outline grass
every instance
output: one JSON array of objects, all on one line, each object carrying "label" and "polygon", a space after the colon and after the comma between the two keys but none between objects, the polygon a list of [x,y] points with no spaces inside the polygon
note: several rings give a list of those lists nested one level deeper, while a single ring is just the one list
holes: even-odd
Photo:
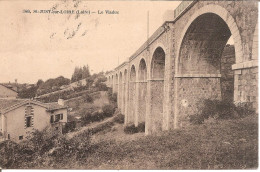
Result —
[{"label": "grass", "polygon": [[80,165],[80,168],[95,169],[250,169],[254,169],[258,167],[258,123],[257,116],[255,115],[240,119],[224,120],[203,124],[199,126],[190,126],[189,128],[176,130],[162,133],[160,136],[147,136],[143,138],[139,138],[133,141],[123,142],[117,142],[114,140],[99,142],[96,147],[87,160]]},{"label": "grass", "polygon": [[[58,168],[63,169],[67,168],[74,169],[256,169],[258,166],[258,115],[252,115],[241,119],[217,120],[207,120],[204,124],[198,125],[192,125],[186,128],[178,129],[172,131],[164,132],[151,136],[144,136],[144,133],[138,133],[130,135],[124,133],[122,124],[115,124],[112,122],[106,125],[98,127],[96,134],[91,136],[91,141],[82,135],[78,135],[72,138],[72,141],[75,141],[75,148],[79,153],[73,153],[71,157],[66,161],[56,161],[50,167],[50,163],[54,160],[46,153],[32,164],[40,164],[36,166],[30,166],[20,163],[19,168]],[[86,138],[89,143],[86,150],[76,146],[81,146],[81,143],[86,143]]]}]

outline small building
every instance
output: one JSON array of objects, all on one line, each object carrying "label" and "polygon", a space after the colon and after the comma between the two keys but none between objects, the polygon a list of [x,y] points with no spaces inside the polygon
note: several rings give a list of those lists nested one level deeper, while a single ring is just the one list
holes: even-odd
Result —
[{"label": "small building", "polygon": [[8,98],[13,99],[11,98],[16,98],[18,94],[16,90],[11,87],[5,86],[7,85],[0,84],[0,98]]},{"label": "small building", "polygon": [[0,99],[0,119],[1,123],[0,124],[1,140],[11,140],[17,142],[25,139],[29,134],[35,130],[41,131],[46,128],[49,128],[53,130],[58,132],[62,132],[62,129],[67,122],[67,107],[65,107],[62,99],[57,102],[53,103],[43,103],[38,101],[26,99]]}]

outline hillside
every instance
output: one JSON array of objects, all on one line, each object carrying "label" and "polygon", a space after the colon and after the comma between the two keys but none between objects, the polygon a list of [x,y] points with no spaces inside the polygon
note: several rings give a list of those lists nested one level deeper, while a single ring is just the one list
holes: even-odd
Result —
[{"label": "hillside", "polygon": [[[40,142],[30,141],[25,143],[19,147],[6,143],[0,145],[0,152],[4,153],[0,158],[0,165],[5,168],[27,168],[48,169],[52,168],[59,169],[256,169],[258,166],[258,119],[257,115],[252,115],[244,118],[228,120],[209,120],[200,125],[192,125],[187,128],[158,133],[157,135],[145,136],[144,133],[139,133],[130,135],[124,133],[122,124],[110,122],[110,127],[103,126],[103,129],[90,135],[88,132],[84,132],[67,140],[65,137],[48,137]],[[37,144],[37,149],[31,146]]]},{"label": "hillside", "polygon": [[[202,125],[193,125],[186,129],[181,129],[162,133],[156,136],[148,136],[142,137],[139,132],[134,140],[134,135],[124,135],[125,139],[117,137],[118,134],[122,136],[122,130],[120,129],[108,132],[100,137],[96,136],[100,143],[98,144],[97,148],[86,161],[81,164],[80,168],[95,169],[249,169],[258,167],[258,120],[256,115],[240,119],[207,122]],[[101,142],[105,139],[108,141]]]}]

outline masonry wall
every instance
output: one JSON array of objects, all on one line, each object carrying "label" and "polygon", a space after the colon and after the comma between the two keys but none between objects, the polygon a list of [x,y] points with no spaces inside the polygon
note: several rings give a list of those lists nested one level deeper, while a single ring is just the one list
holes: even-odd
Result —
[{"label": "masonry wall", "polygon": [[151,116],[150,114],[151,122],[151,132],[154,133],[158,131],[162,131],[163,113],[163,104],[164,96],[163,91],[164,93],[164,81],[151,81]]},{"label": "masonry wall", "polygon": [[188,124],[189,116],[194,115],[199,111],[200,106],[205,99],[217,100],[221,100],[220,78],[212,78],[207,77],[203,78],[177,78],[178,80],[178,100],[177,98],[178,104],[179,113],[178,120],[178,125],[179,127],[183,127],[187,125]]},{"label": "masonry wall", "polygon": [[136,87],[135,82],[131,81],[130,80],[129,87],[129,102],[128,107],[129,105],[128,112],[127,123],[132,124],[135,122],[135,108],[134,108],[136,103],[136,99],[135,97],[136,91]]},{"label": "masonry wall", "polygon": [[[167,23],[163,26],[165,30],[161,35],[152,42],[151,45],[135,57],[129,59],[128,72],[134,64],[136,73],[138,76],[140,59],[144,58],[147,68],[147,85],[141,82],[129,82],[126,88],[126,101],[127,113],[126,118],[128,123],[140,123],[145,112],[146,135],[161,130],[167,130],[187,125],[188,116],[196,114],[202,99],[226,99],[234,97],[234,102],[252,102],[252,106],[257,108],[257,66],[256,61],[258,58],[256,54],[258,48],[256,43],[258,43],[256,31],[257,15],[257,2],[251,1],[198,1],[176,21],[172,23]],[[154,51],[160,46],[165,52],[165,74],[162,80],[153,80],[151,76],[151,63]],[[184,42],[183,51],[180,52],[181,43],[185,33],[185,28],[189,26],[192,17],[204,14],[203,10],[216,15],[206,16],[203,24],[199,22],[194,26],[195,30],[191,31],[187,38]],[[233,53],[226,55],[222,51],[231,33],[234,36],[235,48],[229,51],[235,51],[235,59]],[[206,32],[210,31],[213,35],[214,40],[211,40],[200,31]],[[206,28],[206,25],[213,21],[212,16],[217,29],[214,30],[215,26]],[[142,101],[145,99],[142,95],[146,92],[146,101]],[[235,63],[236,65],[231,71],[231,65]],[[124,67],[118,70],[122,72]],[[183,58],[179,58],[180,53]],[[215,5],[210,7],[206,5]],[[194,51],[189,51],[193,48]]]},{"label": "masonry wall", "polygon": [[140,82],[139,85],[139,97],[138,101],[139,99],[138,114],[138,123],[140,123],[145,122],[146,110],[146,105],[147,101],[146,103],[147,87],[147,82]]},{"label": "masonry wall", "polygon": [[[171,101],[176,105],[172,107],[178,117],[177,123],[180,127],[185,121],[185,116],[197,113],[198,109],[192,107],[199,107],[194,105],[202,98],[216,99],[214,97],[220,98],[232,96],[232,93],[228,94],[232,86],[232,81],[226,81],[223,79],[230,79],[231,73],[235,73],[234,80],[234,97],[235,102],[245,102],[252,101],[255,108],[257,103],[257,96],[253,96],[257,94],[257,79],[251,79],[257,77],[257,68],[255,69],[249,65],[240,64],[241,69],[237,69],[230,72],[226,73],[221,66],[216,65],[217,69],[211,68],[210,64],[205,63],[196,67],[193,66],[195,63],[189,66],[188,60],[192,60],[192,53],[191,58],[185,61],[185,62],[178,58],[175,62],[178,66],[187,65],[183,68],[187,69],[194,68],[194,71],[188,72],[194,74],[199,73],[212,74],[217,74],[219,73],[217,68],[219,68],[221,74],[227,74],[230,76],[222,76],[220,85],[219,79],[214,78],[202,79],[197,83],[196,79],[180,78],[174,74],[172,87],[178,87],[175,90],[175,94],[179,94]],[[174,24],[175,40],[175,56],[178,57],[180,52],[179,51],[180,45],[182,41],[182,33],[189,22],[193,14],[201,16],[200,9],[207,5],[212,4],[218,7],[218,6],[227,10],[234,20],[229,29],[232,30],[233,38],[235,43],[236,55],[235,64],[246,63],[253,60],[252,54],[254,34],[257,21],[257,3],[253,1],[199,1],[192,7]],[[185,108],[181,105],[185,98],[187,100],[190,107]],[[230,25],[231,18],[227,16],[222,19]],[[189,42],[190,47],[186,49],[194,48],[191,42]],[[180,74],[185,73],[185,70],[179,70]],[[233,63],[227,59],[225,63]],[[223,91],[222,96],[220,92],[221,86]],[[218,11],[221,15],[224,11]],[[199,69],[205,69],[205,72],[201,71]],[[186,93],[181,90],[182,89],[186,90]],[[238,30],[234,29],[237,25]],[[207,38],[200,37],[202,40]],[[213,89],[216,91],[209,91]],[[189,87],[185,86],[189,84]],[[214,83],[217,87],[215,88]],[[218,9],[216,8],[211,10]],[[195,83],[191,83],[195,81]]]},{"label": "masonry wall", "polygon": [[221,88],[221,96],[223,100],[233,102],[234,100],[234,72],[232,69],[232,65],[235,64],[235,49],[233,45],[227,45],[224,49],[221,59],[221,76],[220,80]]},{"label": "masonry wall", "polygon": [[249,102],[251,103],[253,108],[255,108],[258,113],[258,69],[257,67],[253,67],[253,68],[244,69],[240,70],[235,70],[235,92],[237,92],[237,94],[235,96],[235,101],[238,102]]}]

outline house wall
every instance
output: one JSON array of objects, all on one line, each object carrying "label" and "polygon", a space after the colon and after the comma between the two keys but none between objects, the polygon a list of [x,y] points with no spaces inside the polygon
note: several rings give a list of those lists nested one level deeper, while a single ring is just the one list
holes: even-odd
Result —
[{"label": "house wall", "polygon": [[[10,133],[10,139],[16,142],[19,142],[19,136],[23,136],[23,139],[27,139],[26,138],[29,134],[31,132],[35,129],[40,130],[40,131],[47,127],[51,127],[50,119],[51,113],[46,111],[46,108],[36,105],[31,104],[34,109],[33,123],[33,127],[25,127],[25,111],[26,105],[23,106],[13,110],[3,115],[6,117],[6,138]],[[63,113],[63,118],[62,122],[67,122],[67,113],[66,109],[61,109],[63,110],[57,110],[52,114],[56,114]]]},{"label": "house wall", "polygon": [[9,89],[2,85],[0,85],[0,98],[13,98],[17,97],[18,93],[10,89]]},{"label": "house wall", "polygon": [[65,109],[58,109],[60,110],[56,110],[52,113],[50,114],[52,115],[61,114],[62,112],[63,116],[63,120],[58,121],[61,122],[67,123],[67,110]]}]

